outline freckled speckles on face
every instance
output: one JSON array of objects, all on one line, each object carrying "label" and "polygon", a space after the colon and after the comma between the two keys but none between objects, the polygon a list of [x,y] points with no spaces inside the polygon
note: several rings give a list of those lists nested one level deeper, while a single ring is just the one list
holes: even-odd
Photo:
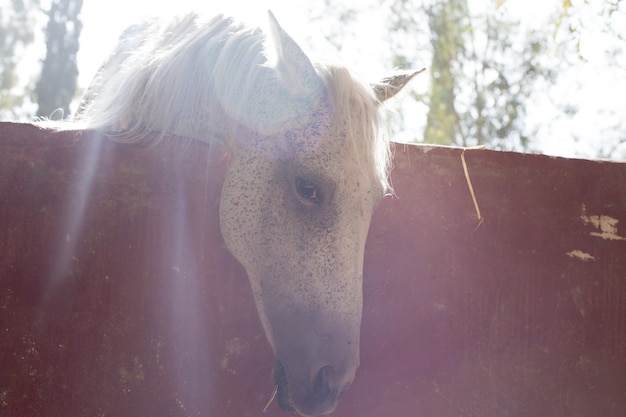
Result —
[{"label": "freckled speckles on face", "polygon": [[[294,347],[294,340],[315,340],[318,334],[328,335],[329,340],[339,341],[344,340],[358,341],[362,306],[362,266],[364,247],[374,202],[371,195],[378,192],[374,174],[364,175],[362,165],[345,139],[333,132],[333,124],[325,136],[320,138],[310,132],[318,132],[319,126],[291,130],[288,140],[296,144],[292,149],[306,152],[291,153],[292,158],[273,158],[277,146],[274,138],[253,137],[257,142],[254,147],[245,146],[238,149],[223,189],[221,212],[222,233],[230,250],[246,269],[249,275],[258,309],[269,340],[277,352],[284,352],[287,346],[300,349],[302,355],[315,357],[319,354],[310,350],[316,345]],[[294,182],[297,175],[316,183],[325,197],[321,205],[305,206],[295,193]],[[358,343],[339,343],[328,355],[347,363],[343,367],[354,370],[358,361]],[[311,136],[313,144],[306,142]]]},{"label": "freckled speckles on face", "polygon": [[[260,317],[276,355],[279,387],[279,403],[294,408],[302,414],[315,415],[329,412],[335,407],[338,396],[353,380],[359,361],[359,334],[362,310],[362,273],[365,242],[374,205],[383,192],[384,172],[373,153],[376,149],[373,123],[355,116],[374,116],[375,100],[350,78],[348,72],[328,70],[351,82],[339,91],[331,91],[332,80],[326,78],[304,84],[322,86],[317,90],[297,93],[293,87],[299,83],[290,78],[288,91],[294,96],[281,101],[285,108],[275,107],[275,100],[258,114],[268,118],[272,111],[281,122],[267,129],[253,129],[250,124],[234,122],[232,144],[234,159],[223,189],[220,211],[222,231],[226,245],[247,270]],[[299,180],[321,197],[310,202],[298,187]],[[284,61],[278,72],[291,78],[296,73],[289,70],[290,61]],[[296,108],[297,117],[280,119],[292,110],[289,106]],[[335,391],[335,395],[321,398],[315,393]],[[264,95],[256,94],[250,101],[259,104]],[[303,64],[310,76],[312,67],[308,61]],[[303,62],[299,61],[292,69],[302,70]],[[322,381],[324,386],[313,387],[313,381]],[[362,107],[352,108],[353,103],[360,101]],[[292,60],[303,59],[299,53]]]}]

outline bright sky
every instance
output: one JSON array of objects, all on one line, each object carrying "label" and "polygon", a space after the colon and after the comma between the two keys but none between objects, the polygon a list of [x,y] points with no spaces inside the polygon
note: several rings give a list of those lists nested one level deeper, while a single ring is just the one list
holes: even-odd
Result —
[{"label": "bright sky", "polygon": [[[216,2],[193,0],[84,0],[81,17],[84,24],[81,36],[81,47],[78,58],[81,71],[81,82],[89,83],[90,75],[96,71],[100,63],[114,47],[118,36],[124,29],[148,16],[157,15],[170,15],[190,10],[196,10],[208,15],[223,13],[234,16],[252,24],[265,28],[267,23],[267,11],[271,10],[288,33],[297,41],[301,42],[315,38],[315,26],[310,22],[307,7],[312,4],[324,4],[319,0],[232,0]],[[348,57],[335,57],[336,51],[331,47],[326,48],[323,42],[313,40],[319,50],[307,51],[327,59],[341,59],[356,67],[357,71],[364,76],[390,70],[389,66],[379,61],[386,51],[385,38],[386,13],[381,13],[380,7],[375,7],[383,0],[344,0],[336,4],[357,4],[359,8],[364,10],[360,16],[362,27],[354,41],[354,49],[361,50]],[[547,21],[548,15],[545,10],[553,10],[553,6],[562,0],[506,0],[506,6],[515,16],[528,21]],[[482,8],[493,8],[492,0],[470,0],[473,11]],[[373,61],[377,63],[371,68]],[[344,46],[344,51],[350,49]]]},{"label": "bright sky", "polygon": [[[81,15],[84,25],[81,37],[81,47],[78,59],[81,73],[89,68],[96,70],[98,66],[98,59],[102,60],[115,45],[119,33],[132,24],[139,22],[145,17],[154,16],[179,14],[189,10],[198,11],[206,15],[223,14],[232,15],[244,21],[265,28],[267,20],[267,11],[272,10],[283,27],[295,36],[299,31],[301,35],[306,27],[306,15],[302,13],[302,2],[297,0],[230,0],[221,2],[190,0],[159,1],[151,0],[84,0],[83,10]],[[86,74],[84,79],[89,80]]]},{"label": "bright sky", "polygon": [[[80,74],[79,83],[81,87],[86,86],[94,73],[115,45],[118,35],[127,27],[151,15],[169,15],[194,9],[206,14],[226,13],[265,28],[267,20],[267,10],[271,9],[281,24],[296,41],[304,42],[313,40],[315,51],[306,50],[315,57],[333,60],[340,59],[367,79],[372,79],[391,70],[390,63],[384,62],[388,48],[385,43],[385,14],[378,8],[372,8],[361,17],[362,27],[340,57],[335,50],[319,40],[315,41],[316,27],[308,21],[307,6],[320,0],[230,0],[221,2],[194,0],[84,0],[82,15],[83,27],[78,61]],[[530,117],[536,124],[552,125],[551,129],[543,133],[541,141],[542,151],[549,154],[565,156],[594,156],[596,145],[603,139],[597,125],[610,125],[626,119],[626,112],[623,100],[626,95],[626,72],[605,72],[607,46],[604,42],[606,37],[599,21],[585,20],[594,33],[582,38],[581,51],[588,62],[580,64],[577,70],[563,75],[563,81],[547,96],[530,111]],[[505,9],[526,24],[537,27],[548,24],[550,13],[563,0],[506,0]],[[560,103],[576,94],[585,99],[572,98],[579,104],[579,114],[572,120],[554,121],[557,114],[553,103]],[[420,137],[425,115],[422,108],[423,120],[414,119],[414,126],[409,126],[415,137]],[[469,0],[473,11],[480,7],[493,7],[492,0]],[[427,88],[427,76],[420,81],[413,83],[412,87],[420,92]],[[378,0],[345,0],[361,5],[381,4]],[[576,133],[582,138],[578,143],[569,139]],[[427,66],[429,62],[418,62],[415,67]],[[598,113],[599,108],[607,108],[611,110]]]}]

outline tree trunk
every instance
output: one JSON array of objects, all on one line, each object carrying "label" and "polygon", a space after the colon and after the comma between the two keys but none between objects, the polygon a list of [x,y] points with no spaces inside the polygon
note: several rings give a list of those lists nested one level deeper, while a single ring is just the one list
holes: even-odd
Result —
[{"label": "tree trunk", "polygon": [[83,0],[54,0],[49,11],[49,19],[46,31],[47,39],[47,51],[42,70],[41,77],[36,88],[38,104],[37,116],[55,119],[62,119],[70,114],[70,105],[75,93],[78,71],[76,57],[79,46],[79,38],[82,27],[79,17],[82,6]]}]

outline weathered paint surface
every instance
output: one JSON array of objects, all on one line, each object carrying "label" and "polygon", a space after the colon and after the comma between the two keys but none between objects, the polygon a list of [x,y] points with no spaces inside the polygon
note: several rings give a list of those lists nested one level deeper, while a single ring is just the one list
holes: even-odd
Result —
[{"label": "weathered paint surface", "polygon": [[[366,254],[365,305],[370,307],[364,317],[364,337],[375,342],[373,346],[364,341],[363,368],[378,378],[379,395],[366,395],[375,416],[388,409],[397,415],[462,416],[618,416],[626,414],[626,242],[614,237],[626,235],[626,164],[556,158],[512,153],[468,150],[464,155],[483,222],[479,222],[462,167],[461,150],[434,148],[425,155],[419,147],[397,146],[393,181],[398,198],[384,203],[374,218]],[[373,391],[374,379],[364,389]]]},{"label": "weathered paint surface", "polygon": [[[15,416],[259,416],[271,393],[272,353],[263,333],[245,274],[223,246],[217,215],[221,183],[228,161],[221,150],[183,139],[171,148],[119,145],[90,133],[45,133],[32,126],[1,123],[0,128],[0,415]],[[366,253],[360,367],[354,384],[344,395],[333,416],[595,416],[620,417],[626,414],[626,196],[626,164],[471,150],[463,154],[483,222],[479,221],[461,159],[461,150],[397,145],[393,181],[397,197],[384,200],[373,220]],[[265,415],[285,416],[274,403]]]}]

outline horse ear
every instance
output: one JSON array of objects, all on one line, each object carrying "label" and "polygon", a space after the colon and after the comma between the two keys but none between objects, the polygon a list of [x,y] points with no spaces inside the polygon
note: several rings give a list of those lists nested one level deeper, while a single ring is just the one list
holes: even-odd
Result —
[{"label": "horse ear", "polygon": [[283,80],[289,92],[293,95],[309,95],[318,91],[320,84],[320,79],[313,65],[307,56],[297,44],[281,27],[271,11],[268,11],[272,38],[276,49],[277,59],[275,67],[282,80]]},{"label": "horse ear", "polygon": [[416,75],[426,70],[423,68],[415,71],[399,72],[383,79],[380,83],[372,84],[372,87],[379,102],[383,102],[394,96]]}]

